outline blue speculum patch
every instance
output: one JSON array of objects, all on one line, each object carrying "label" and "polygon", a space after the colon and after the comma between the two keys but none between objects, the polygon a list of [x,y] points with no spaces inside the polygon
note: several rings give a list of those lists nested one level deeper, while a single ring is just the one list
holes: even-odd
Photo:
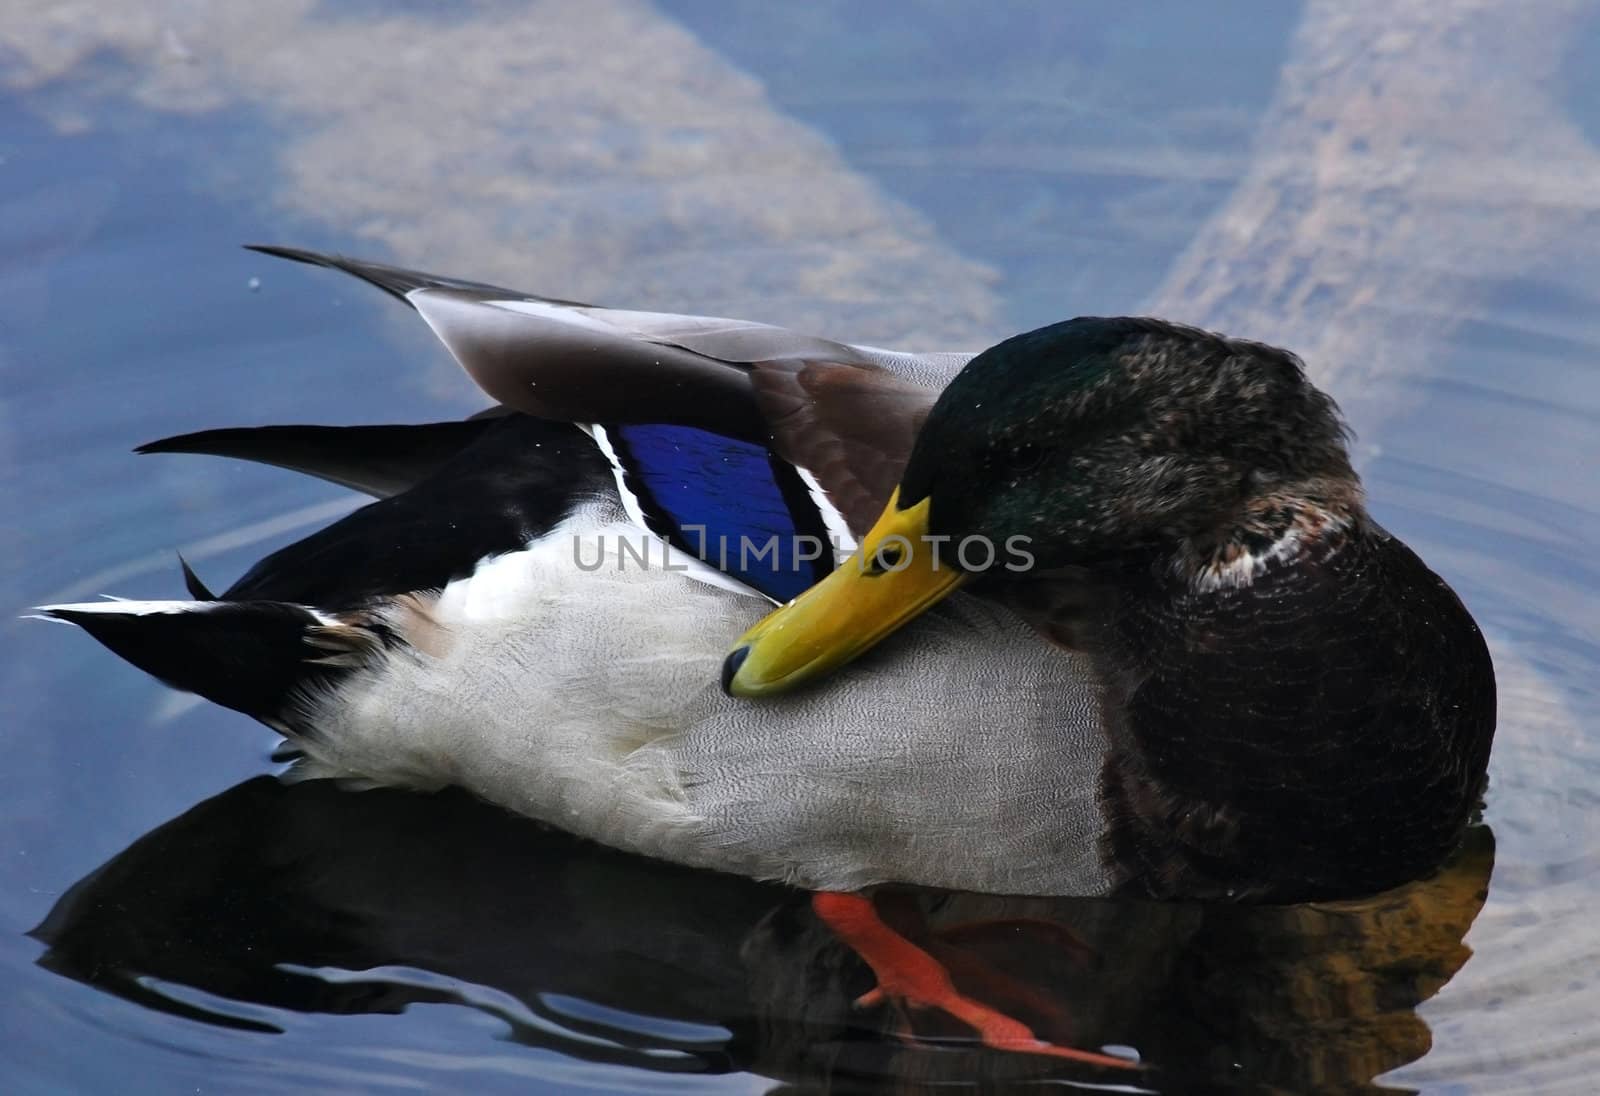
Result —
[{"label": "blue speculum patch", "polygon": [[833,568],[834,554],[822,516],[796,471],[761,446],[690,427],[651,424],[606,427],[618,459],[649,525],[676,547],[780,602],[790,600],[826,575]]}]

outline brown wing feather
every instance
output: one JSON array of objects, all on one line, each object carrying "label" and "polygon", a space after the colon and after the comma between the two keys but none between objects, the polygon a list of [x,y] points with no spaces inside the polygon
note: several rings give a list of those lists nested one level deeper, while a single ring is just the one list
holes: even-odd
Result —
[{"label": "brown wing feather", "polygon": [[503,407],[483,413],[490,416],[509,408],[542,418],[585,423],[677,423],[771,446],[784,458],[811,474],[857,535],[868,529],[897,485],[918,431],[943,385],[967,358],[961,354],[912,355],[849,345],[751,321],[601,308],[373,263],[285,248],[258,248],[270,254],[338,269],[368,281],[415,308],[471,378]]},{"label": "brown wing feather", "polygon": [[431,290],[413,298],[413,303],[468,375],[489,395],[508,407],[545,419],[580,422],[667,422],[703,428],[747,440],[764,440],[767,431],[752,396],[745,366],[716,359],[671,345],[647,341],[599,324],[563,321],[561,310],[552,309],[550,317],[534,316],[489,305],[469,294]]},{"label": "brown wing feather", "polygon": [[823,488],[857,536],[870,528],[899,482],[916,437],[938,395],[937,391],[912,385],[874,367],[823,361],[759,362],[749,375],[759,408],[771,428],[776,449],[785,459],[809,471]]},{"label": "brown wing feather", "polygon": [[917,433],[937,397],[937,390],[903,378],[888,363],[917,365],[917,358],[883,355],[886,365],[858,348],[763,325],[703,318],[591,308],[563,309],[537,304],[538,313],[509,310],[463,291],[431,289],[410,299],[466,371],[487,393],[510,407],[547,419],[617,423],[666,422],[699,427],[741,439],[773,445],[780,456],[810,472],[857,535],[868,529],[897,485]]}]

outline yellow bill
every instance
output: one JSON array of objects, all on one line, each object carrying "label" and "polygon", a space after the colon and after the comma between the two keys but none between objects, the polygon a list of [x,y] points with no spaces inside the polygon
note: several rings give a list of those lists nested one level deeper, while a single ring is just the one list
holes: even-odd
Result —
[{"label": "yellow bill", "polygon": [[969,576],[938,558],[935,542],[928,537],[929,498],[903,510],[898,505],[898,489],[881,516],[863,539],[859,550],[826,578],[756,624],[740,638],[723,665],[723,687],[730,695],[752,697],[783,692],[852,660],[953,591]]}]

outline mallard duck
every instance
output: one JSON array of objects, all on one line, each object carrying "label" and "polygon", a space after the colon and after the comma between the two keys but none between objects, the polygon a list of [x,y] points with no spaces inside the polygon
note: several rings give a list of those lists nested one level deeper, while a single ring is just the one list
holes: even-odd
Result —
[{"label": "mallard duck", "polygon": [[874,968],[886,993],[950,1009],[996,1045],[1035,1047],[1007,1018],[977,1013],[876,915],[862,888],[888,883],[1004,893],[1284,901],[1368,894],[1430,872],[1455,846],[1482,793],[1494,721],[1494,673],[1479,628],[1448,586],[1366,513],[1339,412],[1288,352],[1151,318],[1078,318],[1015,336],[977,355],[913,355],[842,343],[744,321],[601,308],[341,257],[263,246],[262,252],[355,274],[413,308],[496,406],[465,422],[346,428],[290,426],[213,430],[153,442],[139,451],[217,454],[277,464],[368,492],[378,500],[264,559],[218,596],[184,565],[190,599],[46,606],[151,675],[266,722],[300,755],[290,775],[427,789],[457,784],[499,805],[623,850],[813,889],[818,911]]}]

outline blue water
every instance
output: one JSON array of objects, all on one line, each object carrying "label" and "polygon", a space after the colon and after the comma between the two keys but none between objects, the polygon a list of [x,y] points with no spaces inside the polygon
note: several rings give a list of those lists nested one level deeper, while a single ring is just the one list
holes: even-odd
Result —
[{"label": "blue water", "polygon": [[[879,343],[968,346],[1072,314],[1133,311],[1171,302],[1192,242],[1227,247],[1230,201],[1273,172],[1284,134],[1324,124],[1300,99],[1285,105],[1285,74],[1370,63],[1371,50],[1306,61],[1314,4],[909,3],[890,6],[661,3],[184,5],[23,7],[0,59],[0,582],[11,617],[43,601],[178,594],[177,549],[215,586],[357,501],[329,485],[234,462],[129,453],[140,442],[209,425],[426,420],[470,413],[481,400],[411,316],[355,283],[239,250],[248,241],[333,249],[609,303],[736,314]],[[848,1011],[860,977],[788,892],[636,861],[519,824],[467,800],[278,785],[272,734],[241,716],[177,697],[67,628],[14,619],[0,628],[0,1067],[7,1091],[741,1091],[1095,1075],[900,1041],[891,1016]],[[1234,333],[1340,349],[1341,360],[1309,362],[1350,411],[1373,509],[1451,581],[1489,633],[1501,674],[1502,716],[1486,824],[1441,879],[1357,908],[1240,912],[1167,907],[959,902],[929,916],[1042,915],[1072,925],[1093,959],[1027,937],[990,946],[995,964],[1050,985],[1079,1039],[1137,1047],[1151,1087],[1587,1092],[1600,1052],[1600,936],[1589,913],[1600,891],[1600,735],[1595,731],[1600,520],[1599,264],[1600,210],[1581,208],[1582,189],[1513,206],[1515,160],[1484,159],[1471,197],[1441,186],[1424,157],[1449,118],[1416,99],[1418,172],[1370,195],[1370,233],[1292,220],[1308,268],[1328,270],[1340,343],[1307,297],[1261,295],[1251,277],[1186,319],[1222,322],[1255,304],[1284,325]],[[1524,42],[1506,41],[1504,67],[1439,78],[1448,95],[1491,80],[1544,96],[1510,131],[1561,125],[1581,158],[1600,129],[1593,12],[1552,29],[1530,17],[1523,32],[1572,42],[1555,73],[1518,70]],[[1500,212],[1386,253],[1381,241],[1469,200]],[[1397,72],[1428,73],[1441,57],[1405,35],[1387,42]],[[1226,270],[1266,270],[1282,256],[1244,238]],[[1271,224],[1306,208],[1293,190],[1244,209]]]}]

